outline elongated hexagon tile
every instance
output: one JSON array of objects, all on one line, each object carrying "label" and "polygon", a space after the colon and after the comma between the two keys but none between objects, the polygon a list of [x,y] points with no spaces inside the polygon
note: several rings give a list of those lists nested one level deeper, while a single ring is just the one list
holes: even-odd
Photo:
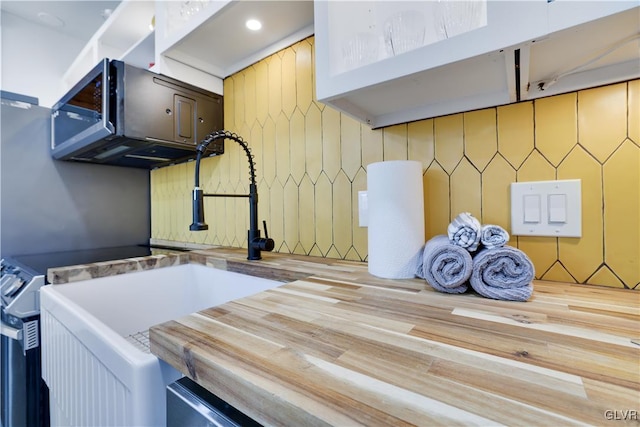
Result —
[{"label": "elongated hexagon tile", "polygon": [[306,252],[302,245],[299,243],[298,243],[291,253],[299,255],[306,255]]},{"label": "elongated hexagon tile", "polygon": [[278,117],[276,123],[276,147],[275,151],[276,159],[276,174],[282,186],[287,180],[290,173],[290,122],[283,112]]},{"label": "elongated hexagon tile", "polygon": [[483,171],[486,166],[497,152],[497,147],[496,110],[492,108],[464,113],[464,151],[466,156],[479,171]]},{"label": "elongated hexagon tile", "polygon": [[[262,224],[262,221],[266,221],[269,232],[270,237],[272,237],[271,222],[272,224],[271,207],[271,202],[272,200],[269,186],[267,184],[263,179],[258,184],[259,203],[258,204],[258,214],[259,224]],[[274,220],[278,221],[280,219],[276,218]]]},{"label": "elongated hexagon tile", "polygon": [[451,175],[450,178],[450,192],[451,214],[451,219],[463,212],[469,212],[477,218],[481,218],[481,178],[480,174],[466,158],[463,158]]},{"label": "elongated hexagon tile", "polygon": [[219,157],[217,157],[202,159],[201,164],[200,178],[201,186],[204,190],[204,191],[209,193],[222,191],[228,182],[228,160],[224,160],[223,156]]},{"label": "elongated hexagon tile", "polygon": [[299,191],[298,187],[292,178],[286,182],[284,189],[284,239],[289,248],[295,248],[299,241],[299,224],[298,219],[299,199],[298,195]]},{"label": "elongated hexagon tile", "polygon": [[429,167],[423,175],[423,183],[425,206],[425,231],[427,240],[434,236],[447,233],[447,227],[450,221],[449,190],[449,177],[442,167],[438,163],[434,161]]},{"label": "elongated hexagon tile", "polygon": [[576,281],[571,275],[563,266],[559,261],[556,261],[549,270],[544,273],[541,277],[541,279],[545,280],[563,282],[572,283],[576,283]]},{"label": "elongated hexagon tile", "polygon": [[510,184],[516,181],[516,172],[508,162],[500,155],[496,155],[487,166],[482,173],[482,216],[479,218],[483,224],[493,224],[498,225],[510,232],[511,226],[511,213],[510,190]]},{"label": "elongated hexagon tile", "polygon": [[341,114],[337,111],[331,108],[326,108],[322,113],[322,169],[331,181],[332,183],[339,171],[341,166],[340,125]]},{"label": "elongated hexagon tile", "polygon": [[638,146],[640,146],[640,80],[635,80],[628,83],[628,137]]},{"label": "elongated hexagon tile", "polygon": [[326,253],[325,256],[326,258],[341,259],[343,258],[343,255],[338,251],[336,247],[332,245]]},{"label": "elongated hexagon tile", "polygon": [[451,174],[462,157],[464,152],[463,123],[463,114],[455,114],[449,116],[439,117],[435,119],[434,127],[435,149],[435,157],[438,162],[447,173]]},{"label": "elongated hexagon tile", "polygon": [[611,287],[620,288],[625,288],[625,286],[615,274],[605,265],[603,265],[588,279],[586,283]]},{"label": "elongated hexagon tile", "polygon": [[517,171],[534,147],[534,127],[533,102],[523,102],[520,103],[503,106],[497,108],[498,122],[498,150]]},{"label": "elongated hexagon tile", "polygon": [[315,60],[316,62],[315,49],[315,37],[311,36],[305,40],[307,40],[311,46],[311,68],[312,86],[311,84],[312,92],[312,96],[313,102],[317,102],[317,97],[315,87],[316,89]]},{"label": "elongated hexagon tile", "polygon": [[[229,201],[235,204],[233,220],[234,219],[235,224],[235,240],[238,241],[240,246],[246,248],[247,246],[249,223],[249,206],[248,199],[240,198],[234,198]],[[235,189],[238,194],[247,194],[247,192],[239,189]],[[261,221],[259,218],[259,222],[261,225]]]},{"label": "elongated hexagon tile", "polygon": [[315,221],[315,201],[314,186],[309,176],[305,174],[302,179],[299,186],[299,199],[298,218],[300,241],[307,254],[315,244],[315,232],[316,228]]},{"label": "elongated hexagon tile", "polygon": [[166,228],[164,221],[164,210],[167,209],[164,193],[164,181],[166,177],[166,172],[163,172],[168,168],[164,167],[150,171],[151,205],[150,215],[151,227],[151,235],[154,237],[159,238]]},{"label": "elongated hexagon tile", "polygon": [[240,126],[245,120],[245,107],[246,103],[242,101],[246,98],[244,97],[246,85],[245,84],[245,78],[244,73],[240,72],[240,73],[235,74],[232,78],[234,82],[232,95],[234,99],[234,124],[236,128]]},{"label": "elongated hexagon tile", "polygon": [[[240,177],[240,161],[244,162],[242,170],[244,172],[247,167],[246,154],[245,156],[244,151],[236,141],[227,139],[225,141],[225,152],[223,161],[227,163],[228,168],[228,172],[226,175],[226,179],[231,183],[239,182]],[[242,133],[238,130],[238,134],[242,137]]]},{"label": "elongated hexagon tile", "polygon": [[296,83],[297,105],[302,111],[306,111],[309,107],[313,99],[313,73],[312,50],[311,44],[309,42],[307,38],[298,43],[298,47],[296,51]]},{"label": "elongated hexagon tile", "polygon": [[333,242],[338,251],[342,254],[346,254],[352,245],[352,199],[351,182],[343,171],[340,171],[333,183],[332,199],[333,213]]},{"label": "elongated hexagon tile", "polygon": [[537,181],[554,180],[556,175],[556,169],[543,157],[542,157],[538,151],[533,151],[517,171],[517,182]]},{"label": "elongated hexagon tile", "polygon": [[535,101],[535,144],[537,149],[556,167],[575,145],[577,142],[577,97],[576,93],[569,93],[569,94],[554,96],[547,98],[542,98]]},{"label": "elongated hexagon tile", "polygon": [[[235,244],[239,245],[241,241],[237,235],[236,216],[238,212],[236,201],[234,198],[224,198],[225,208],[225,222],[218,224],[223,227],[225,237],[231,246]],[[233,190],[227,192],[232,194]],[[217,219],[214,218],[210,221],[214,221]]]},{"label": "elongated hexagon tile", "polygon": [[373,130],[363,125],[361,134],[362,136],[361,150],[362,166],[366,168],[369,164],[383,161],[383,135],[381,130]]},{"label": "elongated hexagon tile", "polygon": [[[256,118],[261,125],[264,125],[269,112],[269,78],[268,67],[265,61],[261,61],[252,66],[255,70],[256,92]],[[226,104],[227,100],[225,99],[224,103]]]},{"label": "elongated hexagon tile", "polygon": [[349,179],[352,180],[358,171],[361,165],[361,140],[360,131],[361,127],[360,123],[345,115],[342,115],[341,124],[341,163],[342,169]]},{"label": "elongated hexagon tile", "polygon": [[269,114],[274,122],[282,110],[282,60],[277,54],[272,56],[268,66],[268,108]]},{"label": "elongated hexagon tile", "polygon": [[322,253],[317,245],[314,245],[311,250],[307,253],[309,256],[322,257],[325,255]]},{"label": "elongated hexagon tile", "polygon": [[607,160],[603,168],[605,235],[605,262],[628,287],[633,287],[640,278],[640,148],[628,140]]},{"label": "elongated hexagon tile", "polygon": [[344,259],[346,260],[355,261],[362,261],[362,259],[355,248],[351,247],[348,252],[344,255]]},{"label": "elongated hexagon tile", "polygon": [[604,162],[623,141],[626,137],[627,131],[627,87],[626,83],[621,83],[582,91],[578,91],[578,127],[579,143],[587,149],[600,163]]},{"label": "elongated hexagon tile", "polygon": [[253,125],[253,122],[257,120],[256,109],[256,73],[254,67],[248,67],[243,71],[245,78],[245,85],[243,102],[245,105],[245,115],[244,119],[247,124],[251,126]]},{"label": "elongated hexagon tile", "polygon": [[287,242],[281,242],[279,245],[276,241],[275,247],[275,251],[281,253],[291,253],[290,249],[289,248],[286,243]]},{"label": "elongated hexagon tile", "polygon": [[255,121],[250,133],[250,138],[249,145],[253,159],[255,164],[256,178],[259,182],[260,177],[262,177],[264,172],[263,167],[264,167],[263,158],[263,133],[262,128],[257,121]]},{"label": "elongated hexagon tile", "polygon": [[557,171],[559,179],[580,179],[582,190],[582,238],[559,238],[559,259],[572,275],[580,282],[584,282],[603,262],[603,225],[602,212],[603,208],[601,167],[598,162],[580,147],[576,146],[559,166]]},{"label": "elongated hexagon tile", "polygon": [[316,228],[315,232],[316,244],[323,255],[328,252],[333,242],[333,218],[332,205],[327,201],[332,200],[332,185],[325,173],[321,173],[315,185],[315,224]]},{"label": "elongated hexagon tile", "polygon": [[270,186],[276,178],[276,127],[274,121],[269,117],[268,117],[263,128],[263,167],[262,165],[263,173],[263,177]]},{"label": "elongated hexagon tile", "polygon": [[305,172],[305,118],[299,109],[297,107],[291,117],[290,126],[290,170],[292,177],[299,184]]},{"label": "elongated hexagon tile", "polygon": [[238,128],[236,133],[242,137],[246,142],[250,143],[250,140],[247,138],[250,138],[252,125],[255,121],[251,122],[251,124],[245,121],[242,125]]},{"label": "elongated hexagon tile", "polygon": [[408,159],[422,162],[423,171],[430,165],[434,158],[434,133],[433,131],[434,119],[428,119],[410,123],[409,122],[407,131],[408,133]]},{"label": "elongated hexagon tile", "polygon": [[305,157],[306,171],[311,180],[314,184],[322,171],[323,148],[322,133],[322,114],[315,104],[311,104],[305,115]]},{"label": "elongated hexagon tile", "polygon": [[[235,99],[232,95],[228,97],[224,98],[223,106],[224,126],[225,129],[231,129],[235,124]],[[223,89],[224,93],[234,93],[235,87],[233,78],[226,78],[223,83]]]},{"label": "elongated hexagon tile", "polygon": [[408,160],[407,124],[401,124],[399,125],[391,126],[383,129],[383,150],[384,161],[397,160]]},{"label": "elongated hexagon tile", "polygon": [[270,206],[269,204],[271,222],[268,225],[270,236],[277,242],[284,242],[285,238],[284,233],[284,189],[276,179],[270,189]]},{"label": "elongated hexagon tile", "polygon": [[539,279],[556,261],[558,258],[557,243],[557,239],[552,237],[526,236],[518,236],[517,240],[518,244],[518,248],[524,252],[529,257],[533,264],[535,269],[535,277]]},{"label": "elongated hexagon tile", "polygon": [[352,209],[352,223],[353,245],[360,256],[361,261],[366,257],[368,250],[368,227],[359,227],[359,217],[358,194],[359,191],[365,191],[367,188],[367,175],[364,169],[360,168],[352,183],[352,193],[351,197]]},{"label": "elongated hexagon tile", "polygon": [[283,50],[282,63],[282,73],[281,77],[282,97],[282,110],[289,119],[296,106],[297,101],[296,94],[296,55],[292,48]]}]

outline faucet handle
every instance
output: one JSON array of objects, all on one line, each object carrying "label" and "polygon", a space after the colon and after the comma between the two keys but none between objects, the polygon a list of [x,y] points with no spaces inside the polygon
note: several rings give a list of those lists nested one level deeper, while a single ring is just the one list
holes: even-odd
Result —
[{"label": "faucet handle", "polygon": [[269,238],[266,220],[263,220],[263,225],[265,234],[265,238],[260,239],[260,249],[266,251],[271,251],[275,248],[275,243],[273,239]]}]

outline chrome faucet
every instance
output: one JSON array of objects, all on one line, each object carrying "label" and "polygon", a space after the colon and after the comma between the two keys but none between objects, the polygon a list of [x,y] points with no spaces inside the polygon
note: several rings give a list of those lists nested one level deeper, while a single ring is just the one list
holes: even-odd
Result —
[{"label": "chrome faucet", "polygon": [[[190,226],[190,231],[196,231],[207,230],[209,226],[205,223],[204,216],[204,212],[203,197],[244,197],[249,198],[250,216],[250,223],[248,233],[248,260],[257,260],[261,259],[261,251],[272,251],[275,245],[274,240],[268,237],[266,221],[263,221],[265,232],[265,238],[260,237],[260,231],[258,227],[258,196],[255,175],[255,164],[250,149],[245,141],[237,134],[222,130],[207,135],[196,148],[197,154],[195,168],[195,186],[192,193],[193,197],[192,201],[193,211],[193,222]],[[208,194],[203,192],[199,185],[199,172],[201,159],[207,148],[210,143],[219,139],[230,139],[238,143],[243,149],[247,156],[249,164],[250,179],[249,194]]]}]

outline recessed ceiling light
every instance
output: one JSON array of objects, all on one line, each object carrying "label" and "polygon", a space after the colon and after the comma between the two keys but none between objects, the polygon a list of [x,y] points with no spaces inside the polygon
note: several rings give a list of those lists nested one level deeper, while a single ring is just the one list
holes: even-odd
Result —
[{"label": "recessed ceiling light", "polygon": [[106,20],[110,17],[113,12],[113,10],[108,8],[106,8],[102,10],[100,14],[102,18]]},{"label": "recessed ceiling light", "polygon": [[257,31],[261,29],[263,27],[262,26],[261,22],[255,19],[248,19],[245,24],[247,28],[253,31]]},{"label": "recessed ceiling light", "polygon": [[46,12],[39,12],[37,15],[40,20],[40,21],[49,26],[54,27],[62,27],[66,24],[63,20],[56,16]]}]

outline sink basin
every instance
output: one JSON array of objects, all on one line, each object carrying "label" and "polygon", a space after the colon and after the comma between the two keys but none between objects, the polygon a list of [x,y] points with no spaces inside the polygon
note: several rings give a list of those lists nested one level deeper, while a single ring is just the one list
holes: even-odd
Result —
[{"label": "sink basin", "polygon": [[42,370],[44,379],[50,390],[51,424],[69,426],[116,425],[156,426],[165,424],[165,387],[184,375],[150,353],[145,342],[150,326],[278,286],[279,282],[193,264],[187,264],[45,287],[41,289]]}]

